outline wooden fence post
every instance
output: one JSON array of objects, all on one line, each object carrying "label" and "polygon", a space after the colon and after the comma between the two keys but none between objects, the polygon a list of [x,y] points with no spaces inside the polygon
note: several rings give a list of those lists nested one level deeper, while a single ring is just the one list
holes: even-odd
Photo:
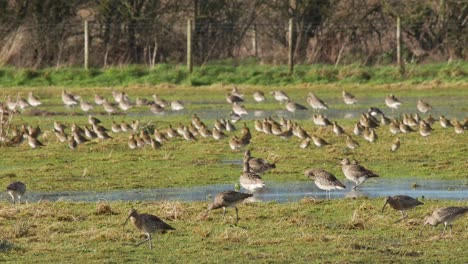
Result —
[{"label": "wooden fence post", "polygon": [[294,22],[293,18],[290,18],[289,21],[289,44],[288,61],[289,73],[290,75],[293,74],[294,70],[294,46],[293,25],[294,27],[293,22]]},{"label": "wooden fence post", "polygon": [[192,20],[190,19],[188,19],[187,24],[187,69],[189,73],[192,73],[193,69],[192,58]]},{"label": "wooden fence post", "polygon": [[252,30],[252,45],[253,53],[255,57],[258,57],[258,53],[257,38],[256,24],[254,24]]},{"label": "wooden fence post", "polygon": [[397,62],[399,69],[400,75],[402,75],[402,77],[405,73],[405,67],[404,63],[402,59],[401,52],[401,21],[400,16],[397,16],[397,30],[396,34],[397,48]]},{"label": "wooden fence post", "polygon": [[400,16],[398,16],[397,19],[396,40],[397,44],[397,64],[400,65],[401,65],[401,46],[400,23]]},{"label": "wooden fence post", "polygon": [[88,66],[89,50],[89,43],[88,26],[88,22],[86,19],[84,22],[84,69],[88,70]]}]

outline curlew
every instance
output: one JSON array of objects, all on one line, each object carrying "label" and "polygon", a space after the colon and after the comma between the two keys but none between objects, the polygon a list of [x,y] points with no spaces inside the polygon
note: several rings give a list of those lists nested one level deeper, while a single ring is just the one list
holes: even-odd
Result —
[{"label": "curlew", "polygon": [[355,184],[356,185],[352,188],[355,189],[369,178],[374,177],[379,177],[378,175],[362,166],[358,164],[353,164],[346,158],[342,160],[340,164],[342,165],[342,170],[346,178],[354,182]]},{"label": "curlew", "polygon": [[276,168],[276,164],[274,163],[270,163],[263,159],[259,158],[252,157],[251,154],[250,150],[245,150],[245,154],[248,158],[249,167],[250,171],[251,172],[259,174],[262,174],[272,169]]},{"label": "curlew", "polygon": [[36,138],[35,138],[30,135],[26,136],[28,137],[28,144],[29,144],[31,148],[35,149],[40,147],[45,146],[45,145]]},{"label": "curlew", "polygon": [[[446,230],[447,226],[449,226],[450,230],[450,234],[451,236],[452,226],[452,222],[453,222],[468,212],[468,207],[443,207],[445,208],[440,208],[435,210],[432,214],[432,215],[425,218],[423,227],[428,224],[434,226],[434,227],[442,223],[444,223],[444,228],[442,234],[444,234]],[[421,229],[420,236],[421,234],[423,229]]]},{"label": "curlew", "polygon": [[392,152],[396,152],[400,147],[400,138],[398,137],[397,136],[391,146],[391,150]]},{"label": "curlew", "polygon": [[128,220],[130,219],[138,230],[142,231],[148,238],[136,244],[137,247],[147,241],[149,242],[149,248],[152,249],[152,234],[159,232],[160,233],[164,233],[170,230],[175,230],[175,229],[156,216],[149,214],[139,214],[136,209],[131,209],[130,213],[125,222],[124,223],[124,227]]},{"label": "curlew", "polygon": [[310,92],[307,97],[307,102],[313,109],[317,110],[321,110],[328,109],[328,108],[327,104],[315,95],[314,93]]},{"label": "curlew", "polygon": [[298,110],[307,110],[307,107],[304,106],[300,104],[294,102],[290,100],[287,100],[286,106],[286,110],[290,112],[294,113]]},{"label": "curlew", "polygon": [[392,208],[401,212],[402,216],[403,217],[395,222],[395,223],[399,222],[404,219],[408,217],[407,209],[408,210],[409,210],[415,207],[423,204],[423,203],[416,199],[406,195],[397,195],[395,196],[387,196],[385,200],[385,203],[382,209],[382,213],[388,203],[391,208]]},{"label": "curlew", "polygon": [[67,93],[65,90],[62,90],[62,95],[61,95],[63,103],[68,107],[74,106],[78,104],[78,100],[81,98],[78,96]]},{"label": "curlew", "polygon": [[240,116],[244,115],[248,115],[248,112],[246,108],[244,107],[246,106],[241,105],[237,102],[234,102],[232,105],[232,111],[236,114]]},{"label": "curlew", "polygon": [[428,103],[422,100],[418,100],[417,103],[417,107],[418,111],[423,112],[421,113],[426,113],[432,110],[432,106]]},{"label": "curlew", "polygon": [[392,111],[399,108],[401,105],[401,101],[392,94],[385,96],[385,103],[388,107],[392,109]]},{"label": "curlew", "polygon": [[332,190],[341,189],[345,189],[345,185],[342,184],[333,174],[326,171],[322,169],[309,169],[305,171],[305,176],[313,180],[316,186],[320,189],[325,190],[328,195],[327,199],[328,198],[331,199],[331,195],[330,191]]},{"label": "curlew", "polygon": [[245,100],[240,97],[229,93],[227,94],[226,95],[226,101],[231,104],[245,102],[243,101]]},{"label": "curlew", "polygon": [[26,191],[26,185],[23,183],[18,181],[12,183],[7,186],[7,193],[11,196],[13,205],[16,207],[16,202],[18,201],[19,204],[21,204],[21,198],[24,194]]},{"label": "curlew", "polygon": [[358,142],[353,139],[352,138],[351,136],[347,135],[346,136],[346,145],[348,148],[353,150],[359,147],[360,146]]},{"label": "curlew", "polygon": [[171,107],[172,110],[175,111],[180,111],[184,109],[185,107],[183,103],[181,101],[175,100],[170,103]]},{"label": "curlew", "polygon": [[265,185],[260,175],[256,173],[250,171],[249,158],[250,158],[246,151],[243,158],[243,172],[240,177],[239,180],[241,186],[245,189],[251,192],[254,192],[263,188],[264,188]]},{"label": "curlew", "polygon": [[276,101],[281,102],[279,103],[283,103],[285,101],[289,100],[289,97],[285,92],[281,91],[272,91],[271,93]]},{"label": "curlew", "polygon": [[263,92],[261,91],[255,91],[253,95],[253,99],[257,102],[261,102],[265,101],[265,96]]},{"label": "curlew", "polygon": [[30,105],[34,107],[41,105],[43,103],[35,96],[34,96],[32,92],[29,92],[28,95],[27,101],[29,104]]},{"label": "curlew", "polygon": [[236,211],[236,224],[239,220],[237,204],[241,203],[246,199],[253,196],[253,194],[245,193],[234,191],[226,191],[224,192],[218,193],[215,197],[213,203],[209,204],[208,208],[205,214],[205,217],[208,213],[211,210],[223,208],[223,219],[224,219],[226,212],[226,208],[229,207],[234,207]]},{"label": "curlew", "polygon": [[85,112],[87,112],[94,109],[94,106],[92,104],[81,99],[80,100],[80,108]]},{"label": "curlew", "polygon": [[356,104],[357,102],[357,98],[353,95],[343,90],[342,93],[344,103],[348,105]]}]

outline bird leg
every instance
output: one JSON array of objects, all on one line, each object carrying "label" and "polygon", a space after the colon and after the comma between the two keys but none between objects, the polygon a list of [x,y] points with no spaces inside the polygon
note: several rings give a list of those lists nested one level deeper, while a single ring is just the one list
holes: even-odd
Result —
[{"label": "bird leg", "polygon": [[404,219],[406,219],[408,216],[407,212],[406,215],[405,212],[407,211],[403,211],[403,209],[401,212],[402,216],[403,217],[395,222],[396,223],[397,223]]},{"label": "bird leg", "polygon": [[226,209],[226,207],[223,207],[223,221],[225,219]]},{"label": "bird leg", "polygon": [[151,238],[151,234],[148,233],[147,235],[147,239],[146,239],[142,241],[137,244],[136,243],[136,247],[137,247],[144,243],[145,242],[149,241],[150,245],[150,250],[152,247]]},{"label": "bird leg", "polygon": [[237,223],[239,219],[238,213],[238,209],[239,208],[235,207],[236,211],[236,223]]}]

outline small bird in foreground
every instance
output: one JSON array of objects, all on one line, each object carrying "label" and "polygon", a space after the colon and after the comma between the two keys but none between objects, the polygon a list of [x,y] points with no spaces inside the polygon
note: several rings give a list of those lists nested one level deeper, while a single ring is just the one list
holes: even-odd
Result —
[{"label": "small bird in foreground", "polygon": [[159,232],[160,233],[164,233],[169,230],[176,230],[156,216],[149,214],[139,214],[136,209],[131,209],[130,213],[123,225],[125,226],[130,218],[136,228],[142,232],[147,235],[147,239],[144,240],[135,245],[138,246],[149,240],[149,248],[152,249],[152,243],[151,239],[153,233]]},{"label": "small bird in foreground", "polygon": [[407,210],[411,209],[415,207],[423,204],[423,203],[416,199],[406,195],[397,195],[395,196],[387,196],[385,200],[385,203],[382,209],[382,213],[388,203],[391,208],[392,208],[401,212],[402,216],[403,217],[395,222],[395,223],[399,222],[404,219],[408,217],[408,215]]},{"label": "small bird in foreground", "polygon": [[213,202],[214,203],[209,204],[208,208],[205,214],[205,218],[206,217],[209,211],[216,209],[223,208],[223,219],[224,219],[226,212],[226,208],[229,207],[234,207],[236,211],[236,224],[239,220],[237,204],[241,203],[246,199],[253,196],[253,194],[245,193],[234,191],[226,191],[217,194]]},{"label": "small bird in foreground", "polygon": [[452,222],[461,217],[468,212],[468,207],[443,207],[445,208],[440,208],[435,210],[432,214],[432,215],[425,218],[423,228],[421,228],[420,234],[421,236],[424,226],[429,224],[435,227],[436,226],[442,223],[444,223],[444,228],[442,234],[444,234],[448,225],[450,228],[450,234],[451,236],[452,226]]}]

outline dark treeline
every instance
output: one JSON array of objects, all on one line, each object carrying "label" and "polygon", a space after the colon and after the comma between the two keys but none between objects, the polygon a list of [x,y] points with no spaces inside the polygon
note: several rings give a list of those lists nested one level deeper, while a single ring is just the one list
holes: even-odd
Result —
[{"label": "dark treeline", "polygon": [[90,66],[97,67],[126,64],[181,63],[185,61],[186,51],[187,19],[193,19],[193,55],[195,65],[226,59],[239,60],[254,56],[262,63],[276,64],[287,62],[288,42],[288,19],[294,18],[293,44],[296,63],[359,63],[367,65],[394,63],[396,59],[396,25],[397,15],[401,18],[403,60],[408,63],[466,60],[468,29],[468,1],[457,0],[287,0],[60,0],[0,0],[0,65],[38,68],[82,65],[84,59],[83,50],[84,20],[89,20],[90,48]]}]

